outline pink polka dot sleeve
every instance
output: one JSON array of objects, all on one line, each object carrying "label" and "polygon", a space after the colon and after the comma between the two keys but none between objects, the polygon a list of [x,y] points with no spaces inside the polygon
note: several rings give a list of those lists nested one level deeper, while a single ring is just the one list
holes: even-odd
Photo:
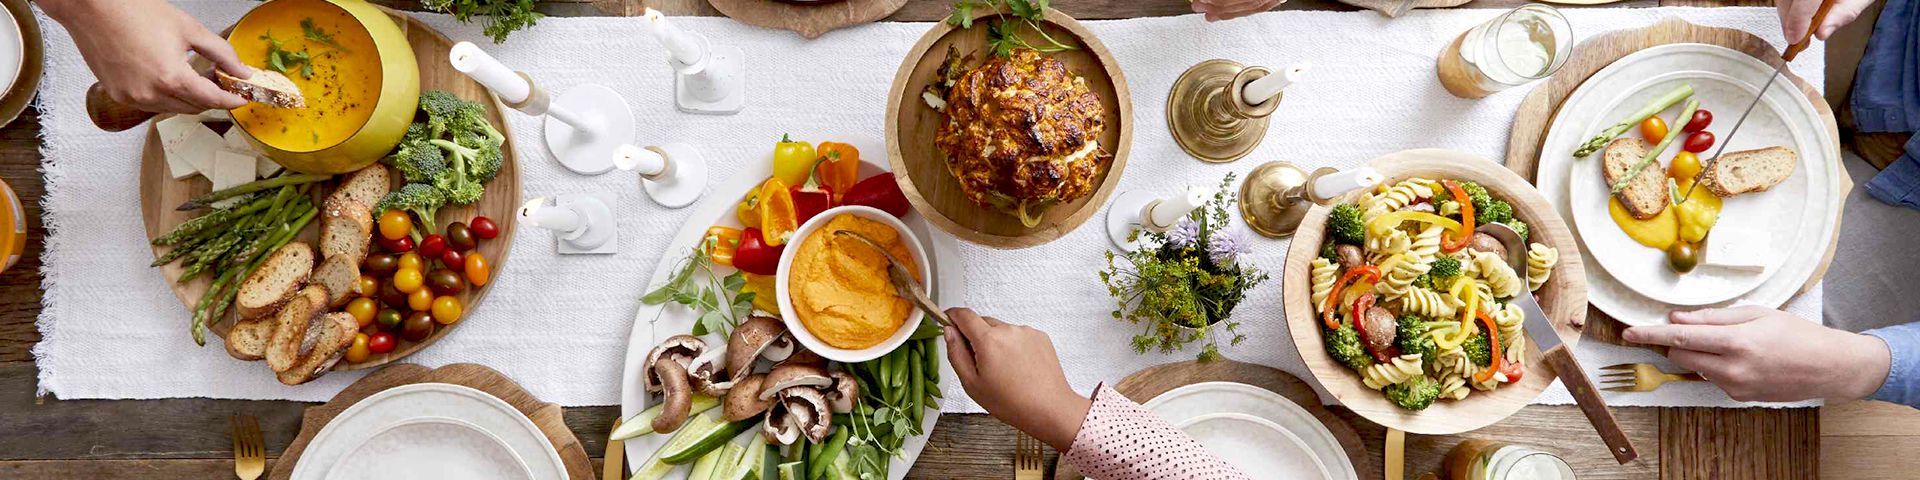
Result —
[{"label": "pink polka dot sleeve", "polygon": [[1100,480],[1202,479],[1244,479],[1248,477],[1210,452],[1170,423],[1103,384],[1095,392],[1092,405],[1068,452],[1062,458],[1088,478]]}]

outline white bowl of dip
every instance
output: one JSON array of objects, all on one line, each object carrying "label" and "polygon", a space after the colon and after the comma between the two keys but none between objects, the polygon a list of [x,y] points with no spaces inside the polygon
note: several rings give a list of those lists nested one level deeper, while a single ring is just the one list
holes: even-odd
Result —
[{"label": "white bowl of dip", "polygon": [[[823,229],[836,218],[849,215],[873,221],[892,228],[913,258],[900,260],[912,263],[925,290],[933,289],[930,263],[920,241],[902,221],[881,210],[863,206],[849,205],[829,209],[811,218],[799,227],[786,243],[779,261],[776,276],[776,294],[781,316],[789,332],[807,349],[827,359],[845,363],[863,362],[883,356],[904,344],[923,320],[924,313],[908,299],[900,298],[895,294],[882,256],[872,278],[842,279],[841,283],[854,283],[856,295],[888,295],[907,305],[907,312],[904,319],[885,340],[865,348],[853,349],[836,347],[814,333],[802,319],[794,301],[795,287],[792,283],[793,263],[806,245],[806,241],[815,235],[832,235]],[[845,239],[839,248],[871,250],[857,239]]]}]

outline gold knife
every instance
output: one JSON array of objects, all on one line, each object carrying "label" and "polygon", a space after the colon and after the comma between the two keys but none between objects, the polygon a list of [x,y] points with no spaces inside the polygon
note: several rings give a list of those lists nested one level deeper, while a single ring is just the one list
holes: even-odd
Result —
[{"label": "gold knife", "polygon": [[[1789,62],[1808,47],[1813,39],[1813,33],[1824,21],[1836,0],[1823,0],[1810,23],[1806,33],[1787,48],[1782,55],[1782,61],[1761,88],[1756,96],[1739,117],[1732,129],[1720,139],[1720,143],[1713,156],[1703,163],[1700,170],[1682,196],[1674,201],[1675,205],[1685,203],[1707,173],[1711,171],[1743,124],[1771,86],[1781,77]],[[1691,119],[1676,119],[1678,123],[1685,123]]]},{"label": "gold knife", "polygon": [[[621,480],[625,478],[626,471],[624,463],[624,440],[608,440],[604,455],[603,480]],[[612,429],[616,430],[619,428],[621,421],[616,419]]]}]

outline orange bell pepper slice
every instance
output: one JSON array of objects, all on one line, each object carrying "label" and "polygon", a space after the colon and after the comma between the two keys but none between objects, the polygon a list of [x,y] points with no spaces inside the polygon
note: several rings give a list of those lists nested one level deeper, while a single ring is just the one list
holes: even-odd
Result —
[{"label": "orange bell pepper slice", "polygon": [[835,142],[822,142],[815,148],[821,160],[815,168],[818,181],[832,193],[833,200],[837,205],[847,192],[857,181],[861,161],[858,149],[850,144]]},{"label": "orange bell pepper slice", "polygon": [[1476,383],[1486,382],[1496,372],[1506,370],[1504,363],[1504,356],[1501,350],[1501,341],[1499,337],[1499,330],[1496,322],[1483,310],[1476,309],[1475,313],[1480,320],[1485,325],[1491,346],[1490,352],[1491,358],[1489,367],[1476,373],[1473,378]]},{"label": "orange bell pepper slice", "polygon": [[1451,194],[1455,202],[1460,205],[1461,227],[1458,231],[1458,238],[1448,235],[1442,235],[1442,248],[1444,252],[1450,253],[1458,251],[1465,247],[1470,243],[1475,227],[1475,211],[1470,199],[1461,186],[1455,180],[1442,180],[1443,184]]},{"label": "orange bell pepper slice", "polygon": [[771,178],[760,188],[758,206],[760,220],[759,225],[765,243],[770,246],[783,246],[798,227],[798,219],[795,204],[787,186],[780,178]]},{"label": "orange bell pepper slice", "polygon": [[1377,282],[1381,275],[1380,269],[1372,265],[1362,265],[1349,270],[1336,282],[1322,306],[1323,321],[1328,329],[1338,330],[1341,325],[1333,308],[1342,297],[1347,286],[1352,283],[1356,278],[1367,277],[1369,282]]},{"label": "orange bell pepper slice", "polygon": [[708,254],[709,261],[716,265],[733,266],[733,261],[741,240],[743,232],[742,230],[723,226],[712,226],[706,232],[706,238],[712,242],[709,247]]}]

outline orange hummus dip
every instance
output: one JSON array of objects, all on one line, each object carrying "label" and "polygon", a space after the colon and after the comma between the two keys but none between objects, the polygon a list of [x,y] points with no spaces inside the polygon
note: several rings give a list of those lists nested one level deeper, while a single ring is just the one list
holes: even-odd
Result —
[{"label": "orange hummus dip", "polygon": [[789,276],[791,301],[801,322],[811,334],[833,347],[853,350],[864,349],[882,343],[897,331],[914,308],[910,302],[897,296],[888,276],[886,257],[858,239],[835,235],[834,231],[845,230],[864,235],[883,246],[911,272],[916,280],[922,278],[914,258],[897,231],[887,224],[849,214],[840,214],[802,242],[790,266]]}]

